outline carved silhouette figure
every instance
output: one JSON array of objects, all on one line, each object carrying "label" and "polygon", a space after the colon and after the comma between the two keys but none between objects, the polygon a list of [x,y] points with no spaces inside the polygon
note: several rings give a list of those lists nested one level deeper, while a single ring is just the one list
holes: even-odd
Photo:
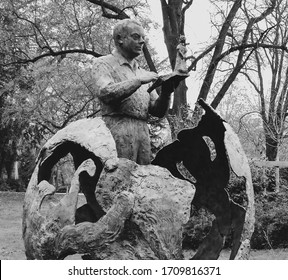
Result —
[{"label": "carved silhouette figure", "polygon": [[[233,202],[230,198],[226,190],[230,176],[230,167],[225,144],[225,135],[226,129],[224,125],[225,121],[218,116],[203,100],[198,101],[205,110],[205,114],[201,119],[197,127],[180,131],[176,141],[160,150],[156,156],[152,163],[166,168],[176,177],[182,179],[187,180],[179,171],[176,164],[182,162],[185,167],[196,180],[194,184],[196,188],[196,192],[192,204],[199,208],[204,207],[214,214],[216,218],[213,223],[211,231],[199,248],[193,259],[217,259],[222,249],[225,239],[232,226],[234,229],[234,242],[232,252],[230,258],[234,258],[240,246],[240,238],[245,219],[245,211],[243,207]],[[202,136],[208,136],[214,143],[216,151],[216,157],[212,162],[210,151]]]},{"label": "carved silhouette figure", "polygon": [[179,43],[176,49],[177,49],[176,61],[175,64],[174,71],[179,73],[180,74],[188,74],[188,70],[186,62],[186,56],[187,50],[186,46],[190,43],[186,43],[186,39],[184,35],[180,35],[179,39]]}]

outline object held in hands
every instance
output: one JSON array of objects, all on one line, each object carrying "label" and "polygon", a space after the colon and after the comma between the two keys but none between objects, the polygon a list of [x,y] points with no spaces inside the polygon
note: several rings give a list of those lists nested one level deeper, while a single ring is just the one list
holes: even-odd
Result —
[{"label": "object held in hands", "polygon": [[173,84],[175,89],[181,81],[188,77],[190,75],[187,73],[182,73],[174,71],[174,72],[160,76],[159,77],[148,89],[147,91],[150,93],[151,92],[158,87],[162,85],[162,86],[166,86],[169,87],[170,85],[173,86]]}]

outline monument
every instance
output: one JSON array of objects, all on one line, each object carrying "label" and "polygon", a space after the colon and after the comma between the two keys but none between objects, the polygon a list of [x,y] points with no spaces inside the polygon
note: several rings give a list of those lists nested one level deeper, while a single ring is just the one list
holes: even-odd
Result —
[{"label": "monument", "polygon": [[[38,157],[36,166],[26,191],[23,214],[23,237],[27,259],[63,259],[70,255],[81,254],[84,259],[183,259],[182,246],[182,235],[184,226],[191,216],[191,204],[208,209],[215,217],[210,232],[199,247],[192,259],[217,259],[223,247],[226,236],[232,232],[233,242],[230,259],[245,259],[249,258],[250,242],[254,227],[254,202],[252,181],[248,162],[237,136],[226,122],[210,107],[202,100],[198,101],[205,111],[197,127],[180,131],[176,140],[159,151],[151,165],[140,165],[128,159],[118,158],[114,139],[101,118],[84,119],[76,121],[56,133],[42,148]],[[58,161],[69,153],[73,156],[75,170],[69,191],[57,200],[55,187],[49,182],[52,168]],[[233,201],[227,189],[231,172],[243,179],[244,205],[239,205]],[[209,137],[215,146],[216,156],[212,160],[210,151],[203,137]],[[194,183],[188,179],[176,167],[180,162],[195,179]],[[53,202],[44,209],[43,204],[47,197],[53,197]],[[85,203],[79,207],[80,191],[85,195]]]}]

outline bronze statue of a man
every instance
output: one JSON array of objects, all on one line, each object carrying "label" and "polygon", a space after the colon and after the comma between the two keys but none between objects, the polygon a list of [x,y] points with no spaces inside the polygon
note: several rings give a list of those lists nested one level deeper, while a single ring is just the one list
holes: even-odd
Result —
[{"label": "bronze statue of a man", "polygon": [[114,27],[113,36],[116,48],[111,54],[96,59],[93,69],[94,87],[101,104],[102,117],[113,135],[119,157],[130,159],[140,164],[149,164],[151,160],[150,142],[149,131],[147,123],[149,114],[161,118],[165,115],[168,109],[170,101],[170,97],[176,85],[162,85],[161,93],[159,96],[154,90],[150,93],[146,92],[150,83],[154,81],[158,78],[157,74],[140,68],[135,58],[141,54],[144,43],[144,31],[140,23],[134,20],[126,19],[121,21]]}]

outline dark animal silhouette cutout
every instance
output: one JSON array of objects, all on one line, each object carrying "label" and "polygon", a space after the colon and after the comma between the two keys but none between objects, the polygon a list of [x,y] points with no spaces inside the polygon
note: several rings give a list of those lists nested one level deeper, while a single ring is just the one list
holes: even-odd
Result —
[{"label": "dark animal silhouette cutout", "polygon": [[[187,180],[179,171],[176,164],[181,162],[184,166],[197,181],[192,183],[196,186],[196,192],[192,204],[198,208],[204,207],[214,214],[216,218],[213,223],[211,230],[209,234],[201,245],[193,259],[217,259],[222,249],[225,238],[233,226],[239,224],[243,225],[245,217],[245,210],[241,206],[236,204],[230,199],[226,189],[230,176],[230,168],[224,141],[225,133],[226,130],[223,124],[225,122],[215,111],[202,100],[197,101],[202,106],[205,111],[197,127],[180,131],[177,136],[177,140],[160,150],[152,162],[152,164],[167,168],[174,176],[181,179]],[[210,150],[203,138],[205,136],[209,137],[214,142],[216,153],[216,157],[212,161]],[[233,258],[239,247],[240,243],[238,233],[240,229],[234,231],[235,241],[230,258]]]}]

